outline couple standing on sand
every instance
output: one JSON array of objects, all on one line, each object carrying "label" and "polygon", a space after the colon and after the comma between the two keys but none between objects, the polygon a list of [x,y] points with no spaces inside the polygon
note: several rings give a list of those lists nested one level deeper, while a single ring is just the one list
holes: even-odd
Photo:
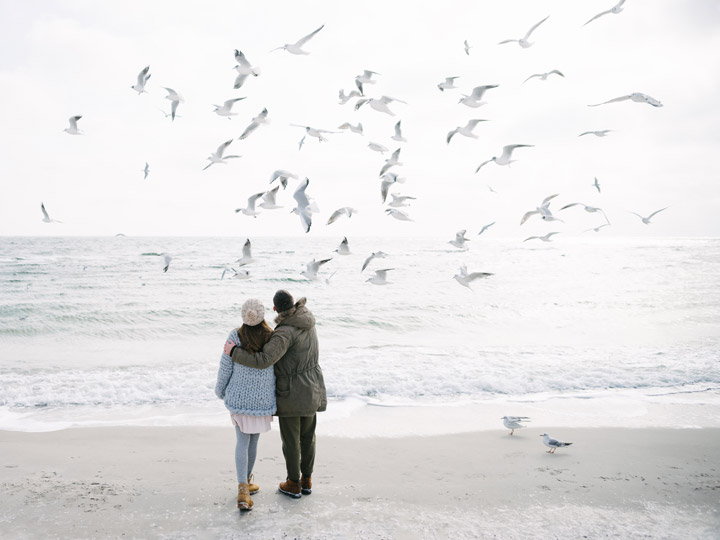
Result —
[{"label": "couple standing on sand", "polygon": [[253,502],[250,496],[261,489],[253,481],[252,473],[260,434],[270,430],[273,415],[278,416],[283,453],[288,477],[279,486],[278,491],[295,499],[312,492],[311,476],[314,471],[316,412],[325,411],[327,402],[323,376],[318,361],[318,344],[314,317],[305,305],[305,297],[296,302],[287,290],[278,290],[273,298],[273,308],[277,313],[274,331],[265,320],[265,308],[258,299],[248,299],[241,308],[242,326],[232,331],[225,344],[219,368],[215,393],[225,404],[230,412],[236,433],[235,457],[238,482],[238,508],[251,511]]}]

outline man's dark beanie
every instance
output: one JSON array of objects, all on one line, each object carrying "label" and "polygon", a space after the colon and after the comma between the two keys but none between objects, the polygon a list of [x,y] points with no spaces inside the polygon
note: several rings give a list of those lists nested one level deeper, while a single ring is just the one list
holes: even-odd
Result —
[{"label": "man's dark beanie", "polygon": [[292,296],[288,291],[281,289],[276,292],[273,298],[273,303],[275,308],[278,313],[286,311],[292,308],[294,304],[294,300]]}]

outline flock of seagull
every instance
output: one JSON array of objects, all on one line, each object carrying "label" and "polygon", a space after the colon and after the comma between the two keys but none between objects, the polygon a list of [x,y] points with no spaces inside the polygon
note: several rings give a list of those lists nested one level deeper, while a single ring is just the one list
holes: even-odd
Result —
[{"label": "flock of seagull", "polygon": [[[298,216],[303,232],[309,232],[319,208],[317,203],[307,192],[311,181],[287,170],[275,170],[268,183],[277,185],[267,190],[249,195],[245,207],[235,209],[236,213],[255,218],[260,214],[259,209],[272,210],[284,208],[278,202],[279,189],[285,190],[290,179],[298,182],[292,196],[295,202],[292,212]],[[415,197],[390,192],[406,181],[396,170],[403,165],[400,158],[402,147],[397,147],[379,169],[379,193],[386,215],[400,221],[414,222],[406,210]],[[343,106],[355,98],[354,111],[366,106],[379,113],[394,117],[396,104],[408,105],[405,101],[385,95],[371,96],[368,92],[382,74],[364,69],[354,80],[354,88],[347,92],[344,88],[339,91],[339,104]],[[297,146],[300,151],[309,136],[321,142],[326,142],[331,134],[346,132],[364,136],[363,124],[344,122],[335,130],[324,130],[313,126],[290,124],[305,131]],[[523,153],[535,146],[531,144],[506,144],[498,154],[481,162],[474,171],[477,175],[486,165],[509,166],[518,152]],[[234,50],[236,77],[232,88],[241,89],[249,77],[258,77],[262,72],[239,50]],[[532,219],[565,222],[549,208],[558,193],[547,196],[536,208],[526,211],[520,220],[520,226]],[[486,94],[497,89],[499,85],[486,84],[474,87],[469,94],[461,94],[458,103],[474,110],[485,104]],[[235,139],[229,139],[221,144],[208,156],[204,171],[215,165],[224,165],[242,156],[228,152]],[[238,268],[225,267],[221,279],[228,275],[240,279],[248,279],[250,275],[245,266],[253,262],[250,239],[243,245],[243,257],[237,261]],[[309,55],[305,45],[324,29],[323,25],[292,43],[286,43],[272,50],[281,50],[293,55]],[[630,101],[662,108],[662,103],[647,94],[635,92],[588,106],[593,107],[624,101]],[[577,201],[567,203],[559,208],[558,213],[580,206],[586,212],[602,216],[604,222],[585,231],[597,232],[611,224],[603,209]],[[474,118],[448,132],[446,139],[448,146],[456,135],[477,139],[475,131],[484,119]],[[237,140],[244,140],[270,122],[268,108],[263,108],[244,129]],[[522,37],[500,41],[499,45],[515,43],[523,50],[532,46],[531,37],[551,16],[547,16],[532,26]],[[470,289],[473,281],[491,276],[489,272],[471,272],[463,265],[453,278],[459,284]],[[238,114],[232,108],[246,97],[234,97],[214,106],[214,113],[229,120]],[[180,93],[169,87],[161,87],[168,93],[165,97],[170,103],[170,112],[166,114],[173,123],[178,116],[177,112],[184,99]],[[148,93],[147,86],[151,77],[150,66],[145,66],[138,74],[131,88],[139,95]],[[302,274],[308,279],[318,281],[320,268],[332,259],[310,260]],[[327,221],[327,227],[343,219],[350,219],[358,210],[349,206],[334,210]],[[461,230],[448,243],[458,250],[468,251],[467,230]],[[387,275],[394,268],[381,268],[365,281],[377,285],[388,284]],[[584,24],[589,24],[606,15],[619,14],[626,0],[621,0],[615,6],[594,16]],[[530,75],[522,84],[534,79],[545,81],[551,76],[566,77],[560,70],[556,70]],[[436,85],[440,92],[449,92],[458,88],[455,84],[458,77],[448,77]],[[78,125],[82,115],[69,117],[69,125],[64,131],[71,135],[83,135]],[[402,130],[402,119],[394,123],[392,140],[402,144],[407,141]],[[523,242],[534,240],[550,242],[560,231],[552,231],[540,236],[528,236]],[[385,146],[370,140],[366,147],[382,155],[391,151]],[[607,137],[612,130],[583,131],[579,136]],[[633,212],[646,226],[666,206],[645,216]],[[339,255],[351,254],[346,236],[335,251]],[[365,259],[361,272],[375,259],[388,256],[382,252],[376,252]],[[59,222],[51,217],[41,203],[44,223]],[[463,43],[464,53],[469,56],[471,47],[466,39]],[[146,180],[151,171],[147,162],[142,170]],[[596,177],[592,186],[601,194],[600,182]],[[482,227],[478,235],[487,231],[495,221]],[[165,258],[163,268],[166,272],[171,261]]]}]

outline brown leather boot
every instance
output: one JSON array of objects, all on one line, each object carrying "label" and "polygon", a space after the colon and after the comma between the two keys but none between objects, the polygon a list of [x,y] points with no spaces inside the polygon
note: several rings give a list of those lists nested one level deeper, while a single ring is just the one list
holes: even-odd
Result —
[{"label": "brown leather boot", "polygon": [[312,493],[312,483],[311,478],[310,476],[306,477],[303,475],[300,480],[301,492],[304,495],[308,495]]},{"label": "brown leather boot", "polygon": [[238,486],[238,500],[237,504],[239,509],[247,511],[251,510],[254,504],[250,496],[249,489],[249,485],[246,483],[239,483]]},{"label": "brown leather boot", "polygon": [[300,484],[299,483],[289,479],[284,482],[280,483],[278,491],[293,498],[299,498],[302,496]]},{"label": "brown leather boot", "polygon": [[249,493],[251,495],[257,494],[260,490],[260,489],[259,485],[258,485],[253,482],[254,480],[254,475],[252,474],[251,473],[248,479]]}]

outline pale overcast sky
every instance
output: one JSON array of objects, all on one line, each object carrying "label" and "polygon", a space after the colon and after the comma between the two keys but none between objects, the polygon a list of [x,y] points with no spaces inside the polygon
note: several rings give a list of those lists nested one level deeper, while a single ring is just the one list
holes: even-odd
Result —
[{"label": "pale overcast sky", "polygon": [[[496,220],[492,235],[518,239],[555,230],[575,236],[603,220],[576,207],[559,212],[561,206],[574,201],[603,208],[612,224],[598,235],[720,236],[720,167],[715,153],[720,146],[720,1],[710,0],[626,0],[623,13],[606,15],[583,27],[590,17],[613,6],[614,0],[365,1],[361,2],[212,0],[207,2],[86,0],[24,1],[0,0],[0,179],[0,235],[303,235],[298,217],[291,214],[295,179],[278,198],[284,209],[265,211],[256,219],[234,213],[250,195],[267,189],[272,170],[285,168],[311,180],[308,192],[320,205],[310,235],[452,235],[462,228],[475,235],[482,225]],[[403,152],[396,171],[408,180],[392,191],[418,198],[406,211],[415,222],[400,222],[384,214],[378,173],[386,157],[366,147],[372,141]],[[391,96],[408,102],[391,104],[396,117],[338,102],[338,91],[354,89],[354,77],[366,69],[378,72],[376,85],[366,85],[367,97]],[[301,151],[297,148],[304,131],[291,123],[335,131],[342,122],[363,123],[365,134],[329,134],[325,144],[308,136]],[[554,192],[559,194],[550,207],[565,223],[543,223],[535,217],[520,227],[520,217]],[[262,72],[235,91],[234,49],[240,49]],[[475,175],[476,167],[508,144],[526,144],[509,168],[488,164]],[[485,95],[486,105],[475,110],[457,103],[461,94],[486,83],[500,85]],[[646,93],[664,104],[663,108],[627,101],[592,108],[587,106],[634,92]],[[308,57],[271,49],[296,40],[324,24],[323,30],[307,43]],[[476,128],[477,140],[458,136],[447,145],[447,132],[473,118],[489,119]],[[202,170],[215,148],[234,137],[228,152],[243,157]],[[163,115],[170,107],[163,85],[179,91],[185,98],[174,123]],[[253,117],[267,107],[271,121],[244,140],[236,140]],[[212,104],[243,96],[231,120],[214,115]],[[522,37],[533,24],[550,16],[531,36],[532,48],[497,42]],[[145,65],[151,66],[146,94],[139,95],[130,88]],[[325,224],[333,210],[348,205],[360,211],[329,226]],[[63,132],[72,115],[82,115],[80,137]],[[523,82],[529,75],[558,69],[566,76]],[[648,227],[629,211],[646,215],[669,205]],[[406,144],[391,139],[396,120],[402,120]],[[437,84],[454,75],[458,89],[439,92]],[[607,137],[577,136],[586,130],[613,129]],[[52,216],[65,223],[42,223],[41,200]],[[603,193],[599,194],[591,184],[597,176]],[[145,162],[151,167],[148,179],[142,179]],[[466,56],[462,40],[473,46]]]}]

